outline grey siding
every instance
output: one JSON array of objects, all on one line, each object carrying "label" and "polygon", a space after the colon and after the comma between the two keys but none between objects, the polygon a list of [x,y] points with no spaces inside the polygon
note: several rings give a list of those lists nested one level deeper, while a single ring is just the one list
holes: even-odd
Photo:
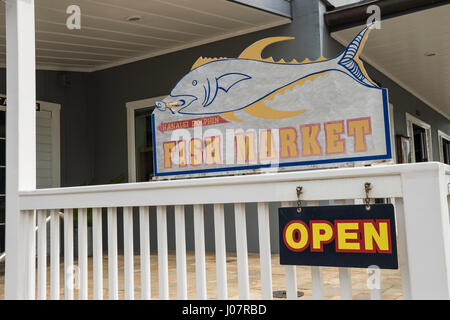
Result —
[{"label": "grey siding", "polygon": [[[95,126],[93,122],[94,116],[92,108],[96,107],[88,99],[88,93],[90,73],[48,71],[38,70],[36,73],[36,98],[43,101],[61,104],[61,120],[60,124],[61,136],[61,186],[75,186],[88,184],[94,176],[94,164],[93,159]],[[6,94],[6,68],[0,68],[0,93]]]}]

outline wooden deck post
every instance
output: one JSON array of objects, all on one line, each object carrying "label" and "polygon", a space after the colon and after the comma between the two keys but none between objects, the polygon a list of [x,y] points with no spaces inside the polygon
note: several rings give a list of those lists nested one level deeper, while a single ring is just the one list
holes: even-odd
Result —
[{"label": "wooden deck post", "polygon": [[17,0],[13,1],[6,1],[6,21],[7,101],[6,124],[6,246],[5,299],[34,299],[34,285],[31,271],[34,275],[34,257],[31,253],[35,250],[33,238],[34,232],[34,212],[20,213],[18,191],[36,190],[36,153],[35,110],[36,101],[35,92],[35,33],[34,0]]}]

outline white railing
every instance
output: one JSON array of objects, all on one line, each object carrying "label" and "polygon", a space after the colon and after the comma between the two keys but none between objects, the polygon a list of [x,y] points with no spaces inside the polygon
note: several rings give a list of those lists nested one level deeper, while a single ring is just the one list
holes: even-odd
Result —
[{"label": "white railing", "polygon": [[[215,253],[216,291],[219,299],[228,299],[227,274],[227,254],[225,244],[225,215],[224,204],[234,204],[238,290],[240,299],[250,298],[246,216],[246,203],[257,203],[261,299],[272,299],[272,270],[270,232],[270,202],[280,202],[286,206],[297,200],[296,187],[303,186],[302,199],[313,205],[322,200],[332,200],[336,203],[343,203],[349,199],[361,199],[365,197],[364,183],[371,182],[371,198],[389,198],[395,202],[399,259],[402,281],[403,298],[410,299],[433,298],[450,299],[450,230],[448,204],[448,186],[450,182],[450,167],[437,163],[392,165],[293,172],[138,183],[38,190],[20,193],[21,213],[28,216],[33,226],[37,217],[37,247],[34,228],[29,227],[30,235],[25,239],[27,246],[26,271],[24,289],[25,297],[43,299],[47,299],[47,240],[45,224],[48,210],[51,216],[50,229],[50,299],[75,299],[72,275],[74,260],[74,208],[78,210],[78,299],[104,299],[103,233],[107,232],[107,266],[108,298],[119,299],[119,292],[118,241],[118,207],[123,213],[124,299],[135,299],[134,249],[133,208],[139,208],[140,294],[142,299],[158,298],[169,299],[169,259],[167,207],[174,205],[177,299],[188,299],[186,255],[185,205],[193,205],[193,228],[195,243],[195,283],[197,299],[208,299],[205,252],[204,204],[213,204]],[[149,207],[156,207],[158,297],[151,296],[151,288]],[[285,266],[287,299],[297,299],[298,280],[295,266]],[[89,297],[88,242],[88,207],[92,209],[93,261],[92,273],[93,291]],[[349,269],[339,268],[340,298],[352,299],[352,277]],[[323,299],[323,281],[320,267],[311,267],[313,299]],[[61,294],[60,221],[56,216],[64,210],[64,280],[64,292]],[[373,299],[382,298],[380,290],[373,290],[371,295]],[[37,281],[34,277],[37,252]],[[107,217],[107,229],[102,218],[105,213]]]}]

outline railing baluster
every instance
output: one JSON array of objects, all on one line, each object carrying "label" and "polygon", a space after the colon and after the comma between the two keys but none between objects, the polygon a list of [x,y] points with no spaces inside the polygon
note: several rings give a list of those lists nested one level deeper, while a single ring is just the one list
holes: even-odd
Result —
[{"label": "railing baluster", "polygon": [[151,284],[150,261],[150,249],[149,214],[149,207],[145,206],[139,207],[139,211],[140,239],[140,258],[141,280],[141,299],[146,300],[151,300]]},{"label": "railing baluster", "polygon": [[36,214],[34,210],[28,210],[20,213],[25,215],[25,219],[28,220],[26,224],[27,228],[26,233],[28,247],[26,253],[26,258],[25,269],[27,273],[26,284],[26,299],[33,300],[35,299],[36,283],[36,226]]},{"label": "railing baluster", "polygon": [[157,206],[157,231],[158,253],[158,270],[159,292],[159,298],[162,300],[169,300],[168,272],[168,255],[167,232],[167,221],[166,206]]},{"label": "railing baluster", "polygon": [[177,281],[177,296],[178,300],[187,300],[187,284],[186,261],[186,248],[185,225],[185,219],[184,206],[178,204],[175,208],[175,221],[176,243],[176,259]]},{"label": "railing baluster", "polygon": [[245,203],[235,203],[235,219],[236,241],[237,264],[238,270],[238,282],[239,300],[248,300],[250,297],[249,283],[248,262],[247,234],[246,228]]},{"label": "railing baluster", "polygon": [[[298,296],[297,291],[298,285],[296,271],[296,266],[294,265],[286,265],[285,268],[285,272],[286,276],[285,280],[286,286],[286,298],[289,300],[297,300]],[[288,207],[292,206],[291,202],[282,202],[280,207]]]},{"label": "railing baluster", "polygon": [[220,300],[224,300],[228,299],[227,278],[226,255],[225,229],[224,212],[224,204],[214,204],[214,218],[215,240],[216,262],[217,291],[217,298]]},{"label": "railing baluster", "polygon": [[50,223],[51,227],[51,254],[50,258],[51,272],[51,285],[50,289],[51,291],[50,296],[52,300],[60,300],[60,237],[59,239],[60,232],[60,228],[59,215],[57,210],[51,210],[51,219]]},{"label": "railing baluster", "polygon": [[133,207],[123,207],[123,219],[124,241],[124,264],[125,300],[134,300],[134,265],[133,242]]},{"label": "railing baluster", "polygon": [[44,210],[39,210],[37,214],[38,228],[38,290],[38,300],[46,300],[47,296],[47,231],[47,225],[46,220],[47,212]]},{"label": "railing baluster", "polygon": [[103,300],[103,270],[102,237],[102,208],[93,208],[92,218],[93,224],[92,228],[93,236],[93,271],[94,289],[93,296],[95,300]]},{"label": "railing baluster", "polygon": [[108,219],[107,224],[108,222],[108,275],[109,297],[110,300],[118,300],[118,269],[117,246],[117,207],[108,207],[107,211]]},{"label": "railing baluster", "polygon": [[352,292],[351,273],[351,269],[349,268],[339,268],[339,275],[340,285],[341,299],[344,300],[352,300]]},{"label": "railing baluster", "polygon": [[[380,281],[380,288],[376,288],[374,285],[374,287],[370,289],[370,299],[373,300],[380,300],[382,299],[381,284],[381,280]],[[381,269],[378,270],[380,279],[381,279],[381,273]]]},{"label": "railing baluster", "polygon": [[194,205],[193,210],[194,208],[193,216],[194,214],[194,226],[195,248],[196,286],[197,296],[196,294],[198,300],[207,300],[206,281],[206,272],[205,249],[204,219],[204,210],[203,205]]},{"label": "railing baluster", "polygon": [[[341,299],[344,300],[352,300],[352,292],[351,273],[351,269],[349,268],[339,268],[339,275],[340,285]],[[334,200],[333,203],[335,205],[345,205],[347,201],[343,200]]]},{"label": "railing baluster", "polygon": [[79,208],[78,211],[78,254],[79,276],[79,300],[87,300],[88,298],[88,247],[87,212],[87,208]]},{"label": "railing baluster", "polygon": [[266,300],[270,300],[273,298],[272,287],[272,277],[271,258],[270,235],[269,210],[268,203],[258,203],[258,220],[259,238],[260,260],[261,279],[262,289],[262,299]]},{"label": "railing baluster", "polygon": [[312,268],[311,266],[312,284],[312,295],[314,300],[322,300],[323,298],[323,286],[322,271],[320,267],[314,266]]},{"label": "railing baluster", "polygon": [[74,268],[73,237],[73,209],[64,209],[64,218],[63,222],[64,226],[64,280],[64,300],[74,300]]}]

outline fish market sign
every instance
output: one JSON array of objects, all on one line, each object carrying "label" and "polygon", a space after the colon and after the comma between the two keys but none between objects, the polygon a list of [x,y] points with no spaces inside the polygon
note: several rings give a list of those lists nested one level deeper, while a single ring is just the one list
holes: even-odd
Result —
[{"label": "fish market sign", "polygon": [[359,57],[370,29],[365,27],[355,38],[340,56],[329,60],[320,57],[317,61],[289,62],[261,58],[261,52],[266,46],[281,41],[292,39],[288,37],[274,37],[260,40],[243,51],[238,58],[199,58],[188,73],[177,83],[167,98],[157,102],[153,115],[154,163],[156,176],[204,175],[253,171],[297,169],[307,166],[329,166],[344,162],[383,160],[391,158],[387,90],[379,87],[369,78]]}]

